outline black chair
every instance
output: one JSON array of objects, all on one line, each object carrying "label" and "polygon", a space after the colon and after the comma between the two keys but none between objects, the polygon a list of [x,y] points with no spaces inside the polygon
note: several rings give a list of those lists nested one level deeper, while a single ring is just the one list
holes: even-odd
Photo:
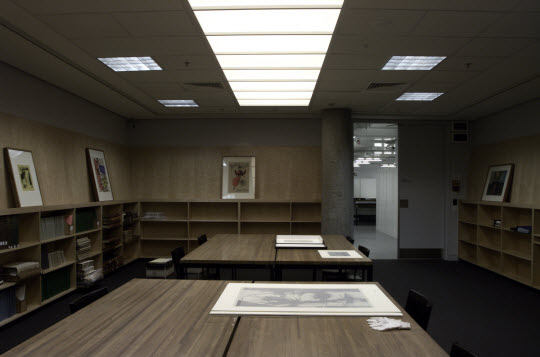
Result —
[{"label": "black chair", "polygon": [[432,305],[426,297],[418,292],[414,290],[410,289],[409,292],[406,304],[405,309],[414,320],[425,330],[427,330],[428,325],[432,308]]},{"label": "black chair", "polygon": [[73,301],[69,305],[71,315],[72,314],[80,310],[88,305],[104,296],[109,292],[108,288],[102,288],[97,290],[96,290],[89,293],[80,297]]},{"label": "black chair", "polygon": [[198,238],[197,238],[199,246],[207,242],[208,238],[207,240],[207,235],[205,234],[200,235]]},{"label": "black chair", "polygon": [[363,253],[366,257],[369,257],[370,251],[370,249],[366,247],[359,245],[358,248],[359,251]]},{"label": "black chair", "polygon": [[354,244],[354,239],[349,236],[346,236],[346,239],[352,244]]},{"label": "black chair", "polygon": [[477,357],[477,355],[469,351],[468,351],[457,343],[453,343],[451,349],[450,353],[450,357]]},{"label": "black chair", "polygon": [[174,269],[176,276],[177,279],[184,279],[185,277],[184,270],[181,266],[180,261],[185,255],[185,252],[183,247],[178,247],[171,251],[171,256],[173,261]]}]

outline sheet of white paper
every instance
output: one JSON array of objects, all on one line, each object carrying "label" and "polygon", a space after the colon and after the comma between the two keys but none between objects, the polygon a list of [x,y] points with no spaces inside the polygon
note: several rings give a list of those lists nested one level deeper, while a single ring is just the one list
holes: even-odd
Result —
[{"label": "sheet of white paper", "polygon": [[276,235],[276,243],[323,243],[323,238],[319,235]]},{"label": "sheet of white paper", "polygon": [[359,253],[354,250],[318,250],[319,253],[322,258],[333,259],[349,259],[362,258],[362,257]]}]

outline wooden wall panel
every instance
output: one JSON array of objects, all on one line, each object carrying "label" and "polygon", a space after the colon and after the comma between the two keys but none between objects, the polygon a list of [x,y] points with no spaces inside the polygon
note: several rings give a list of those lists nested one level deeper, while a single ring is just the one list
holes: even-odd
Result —
[{"label": "wooden wall panel", "polygon": [[320,147],[282,147],[266,146],[250,147],[195,147],[131,148],[132,189],[138,198],[197,200],[221,200],[222,156],[256,156],[256,199],[310,201],[321,199],[321,154]]},{"label": "wooden wall panel", "polygon": [[501,164],[515,164],[514,176],[510,199],[510,203],[523,204],[538,204],[540,200],[540,136],[529,136],[493,144],[488,144],[474,147],[472,151],[469,172],[469,187],[467,197],[468,200],[481,200],[484,187],[489,166]]},{"label": "wooden wall panel", "polygon": [[[32,150],[44,204],[48,205],[76,203],[93,201],[93,197],[87,167],[85,149],[89,147],[103,150],[106,156],[113,192],[115,199],[128,199],[132,197],[130,171],[129,148],[57,128],[3,114],[0,114],[0,148],[9,147]],[[2,153],[0,161],[0,208],[9,208],[14,207],[12,191]]]}]

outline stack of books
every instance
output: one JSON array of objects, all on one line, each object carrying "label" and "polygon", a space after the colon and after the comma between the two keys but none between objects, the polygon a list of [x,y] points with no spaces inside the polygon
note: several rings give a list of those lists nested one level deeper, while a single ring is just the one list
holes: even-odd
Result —
[{"label": "stack of books", "polygon": [[316,249],[326,248],[323,239],[320,235],[277,235],[276,240],[275,247],[278,248],[318,248]]},{"label": "stack of books", "polygon": [[123,218],[122,218],[124,226],[125,225],[131,225],[137,220],[138,216],[136,212],[127,211],[123,213]]},{"label": "stack of books", "polygon": [[51,268],[58,266],[65,263],[65,258],[63,249],[58,251],[55,251],[48,254],[48,260],[50,269]]},{"label": "stack of books", "polygon": [[119,255],[115,256],[114,256],[107,260],[103,263],[103,274],[108,274],[119,268],[124,265],[124,260],[123,256]]},{"label": "stack of books", "polygon": [[85,259],[90,256],[91,244],[91,240],[87,237],[80,237],[82,238],[77,238],[76,244],[76,248],[77,260],[81,260]]},{"label": "stack of books", "polygon": [[72,215],[56,215],[54,216],[42,217],[40,220],[40,238],[42,241],[69,234],[73,233],[73,227],[72,223],[73,217]]},{"label": "stack of books", "polygon": [[13,248],[17,248],[19,245],[19,219],[17,215],[13,216],[0,216],[0,250]]},{"label": "stack of books", "polygon": [[109,229],[119,227],[122,225],[122,217],[121,215],[118,215],[114,216],[103,216],[103,227]]},{"label": "stack of books", "polygon": [[167,218],[165,214],[165,212],[153,211],[145,211],[142,218],[144,219],[163,220]]},{"label": "stack of books", "polygon": [[11,262],[13,263],[4,264],[0,269],[1,279],[10,282],[18,282],[35,276],[40,275],[41,271],[39,262]]},{"label": "stack of books", "polygon": [[103,278],[103,273],[102,269],[95,269],[94,264],[94,260],[87,260],[77,263],[77,277],[78,285],[81,286],[87,287],[93,284],[97,281]]}]

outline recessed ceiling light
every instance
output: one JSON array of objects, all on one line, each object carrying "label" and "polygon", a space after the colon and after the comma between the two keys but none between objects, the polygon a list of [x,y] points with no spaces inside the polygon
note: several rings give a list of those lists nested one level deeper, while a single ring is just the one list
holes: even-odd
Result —
[{"label": "recessed ceiling light", "polygon": [[230,81],[316,81],[318,77],[320,70],[223,70],[229,82]]},{"label": "recessed ceiling light", "polygon": [[160,66],[150,57],[113,57],[109,58],[98,58],[100,61],[112,69],[117,72],[128,71],[147,71],[162,70]]},{"label": "recessed ceiling light", "polygon": [[280,0],[212,0],[189,0],[190,3],[193,10],[227,9],[258,9],[262,8],[266,9],[275,8],[341,8],[343,4],[344,0]]},{"label": "recessed ceiling light", "polygon": [[339,16],[340,9],[261,9],[259,10],[217,10],[195,11],[195,14],[206,36],[213,35],[274,34],[332,34]]},{"label": "recessed ceiling light", "polygon": [[374,143],[374,146],[377,147],[382,147],[382,143]]},{"label": "recessed ceiling light", "polygon": [[381,70],[430,70],[447,57],[445,56],[393,56],[386,64]]},{"label": "recessed ceiling light", "polygon": [[300,106],[309,106],[310,100],[237,100],[241,106]]},{"label": "recessed ceiling light", "polygon": [[310,100],[313,92],[235,92],[235,95],[238,100],[249,100],[262,99],[264,100],[269,99],[276,100],[280,99],[285,100]]},{"label": "recessed ceiling light", "polygon": [[167,107],[198,107],[198,104],[193,100],[158,100],[160,103]]},{"label": "recessed ceiling light", "polygon": [[217,55],[217,58],[220,64],[223,69],[319,69],[322,67],[325,56],[324,54],[302,54],[284,55],[274,54],[272,55]]},{"label": "recessed ceiling light", "polygon": [[432,101],[440,96],[445,93],[425,92],[406,92],[396,99],[398,101]]},{"label": "recessed ceiling light", "polygon": [[237,92],[246,91],[250,92],[255,91],[265,91],[263,92],[272,91],[313,91],[315,87],[316,83],[315,81],[303,82],[242,82],[230,82],[230,86],[235,93]]},{"label": "recessed ceiling light", "polygon": [[237,36],[206,36],[213,50],[216,55],[223,54],[326,54],[331,40],[331,35],[260,35],[244,36],[241,35]]}]

